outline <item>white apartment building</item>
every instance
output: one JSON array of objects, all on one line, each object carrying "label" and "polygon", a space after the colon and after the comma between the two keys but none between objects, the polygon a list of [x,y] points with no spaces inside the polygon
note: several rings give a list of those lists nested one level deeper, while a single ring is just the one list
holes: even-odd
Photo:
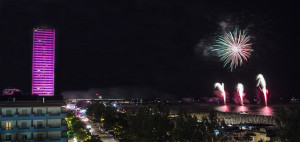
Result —
[{"label": "white apartment building", "polygon": [[0,101],[0,141],[5,142],[36,142],[40,141],[47,142],[64,142],[68,141],[66,133],[67,129],[67,125],[65,121],[66,114],[63,112],[61,106],[65,103],[61,100],[57,101],[19,101],[13,100],[15,101]]}]

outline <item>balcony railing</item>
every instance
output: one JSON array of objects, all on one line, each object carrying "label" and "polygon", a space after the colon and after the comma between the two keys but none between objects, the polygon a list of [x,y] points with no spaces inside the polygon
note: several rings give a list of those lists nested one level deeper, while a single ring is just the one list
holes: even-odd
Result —
[{"label": "balcony railing", "polygon": [[0,133],[15,133],[30,132],[38,132],[53,131],[65,131],[67,130],[67,126],[63,125],[64,126],[55,127],[57,128],[52,128],[48,126],[40,127],[35,127],[31,126],[27,129],[21,129],[17,127],[12,128],[11,130],[1,129],[0,128]]},{"label": "balcony railing", "polygon": [[35,129],[44,129],[46,127],[42,125],[37,125],[39,126],[34,126]]},{"label": "balcony railing", "polygon": [[18,113],[17,115],[20,117],[27,117],[31,115],[29,114],[22,114],[24,113],[20,114]]},{"label": "balcony railing", "polygon": [[29,127],[27,126],[20,126],[16,128],[20,129],[29,129]]},{"label": "balcony railing", "polygon": [[66,117],[66,114],[60,113],[62,114],[57,115],[53,115],[47,114],[39,115],[29,114],[29,116],[22,116],[16,115],[8,116],[2,117],[4,116],[0,115],[0,121],[3,120],[1,121],[6,120],[28,120],[43,119],[61,119]]},{"label": "balcony railing", "polygon": [[29,142],[66,142],[69,140],[66,138],[61,138],[59,139],[47,139],[39,140],[37,139],[29,140]]},{"label": "balcony railing", "polygon": [[49,128],[59,128],[61,126],[58,126],[48,125]]},{"label": "balcony railing", "polygon": [[50,116],[58,116],[62,113],[49,113]]},{"label": "balcony railing", "polygon": [[34,113],[34,116],[45,116],[45,114],[41,113]]},{"label": "balcony railing", "polygon": [[14,115],[10,114],[5,114],[7,115],[1,115],[4,117],[12,117]]}]

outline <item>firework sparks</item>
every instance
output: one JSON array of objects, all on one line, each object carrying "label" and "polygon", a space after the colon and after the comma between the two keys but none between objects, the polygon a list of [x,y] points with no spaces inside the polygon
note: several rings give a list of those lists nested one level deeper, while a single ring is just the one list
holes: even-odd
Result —
[{"label": "firework sparks", "polygon": [[244,98],[244,86],[240,83],[238,83],[237,87],[237,91],[240,97],[241,101],[241,105],[244,105],[243,96]]},{"label": "firework sparks", "polygon": [[260,90],[263,92],[265,101],[265,105],[267,105],[267,95],[266,82],[262,74],[258,74],[256,78],[256,80],[258,80],[257,84],[258,88],[260,85]]},{"label": "firework sparks", "polygon": [[220,91],[222,96],[223,96],[224,102],[225,106],[226,104],[226,94],[224,88],[224,84],[222,83],[223,84],[217,83],[215,83],[214,88],[216,88]]},{"label": "firework sparks", "polygon": [[228,63],[231,71],[237,67],[237,66],[241,66],[243,63],[243,61],[247,61],[250,56],[252,51],[253,51],[251,47],[251,43],[249,43],[250,39],[250,36],[247,36],[245,31],[240,30],[236,29],[234,32],[230,32],[226,33],[218,38],[214,47],[216,48],[211,51],[217,51],[219,54],[220,60],[224,62],[224,68]]}]

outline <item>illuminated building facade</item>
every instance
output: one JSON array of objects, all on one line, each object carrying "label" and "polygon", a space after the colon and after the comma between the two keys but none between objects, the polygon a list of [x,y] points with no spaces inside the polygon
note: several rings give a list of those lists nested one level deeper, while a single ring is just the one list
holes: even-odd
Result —
[{"label": "illuminated building facade", "polygon": [[41,28],[37,28],[33,29],[33,47],[32,68],[32,94],[36,94],[40,96],[53,96],[54,94],[54,75],[55,53],[55,30],[53,29]]},{"label": "illuminated building facade", "polygon": [[14,93],[18,93],[16,92],[21,93],[21,90],[14,88],[7,88],[9,89],[4,89],[3,94],[4,95],[14,95]]}]

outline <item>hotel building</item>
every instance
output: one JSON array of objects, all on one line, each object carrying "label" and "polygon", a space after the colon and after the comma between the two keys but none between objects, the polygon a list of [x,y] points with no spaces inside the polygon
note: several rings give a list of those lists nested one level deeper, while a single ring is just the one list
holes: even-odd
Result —
[{"label": "hotel building", "polygon": [[55,30],[53,29],[40,28],[36,28],[34,29],[33,30],[33,47],[32,68],[32,94],[36,94],[40,96],[54,96],[54,75],[55,53]]},{"label": "hotel building", "polygon": [[[47,99],[35,96],[26,96],[27,100],[18,100],[19,98],[3,98],[0,100],[7,100],[5,101],[0,101],[0,141],[5,142],[36,142],[40,141],[53,142],[67,142],[68,140],[66,130],[67,132],[67,124],[65,120],[66,115],[60,106],[64,105],[63,100],[47,100]],[[28,99],[32,97],[34,99]]]}]

